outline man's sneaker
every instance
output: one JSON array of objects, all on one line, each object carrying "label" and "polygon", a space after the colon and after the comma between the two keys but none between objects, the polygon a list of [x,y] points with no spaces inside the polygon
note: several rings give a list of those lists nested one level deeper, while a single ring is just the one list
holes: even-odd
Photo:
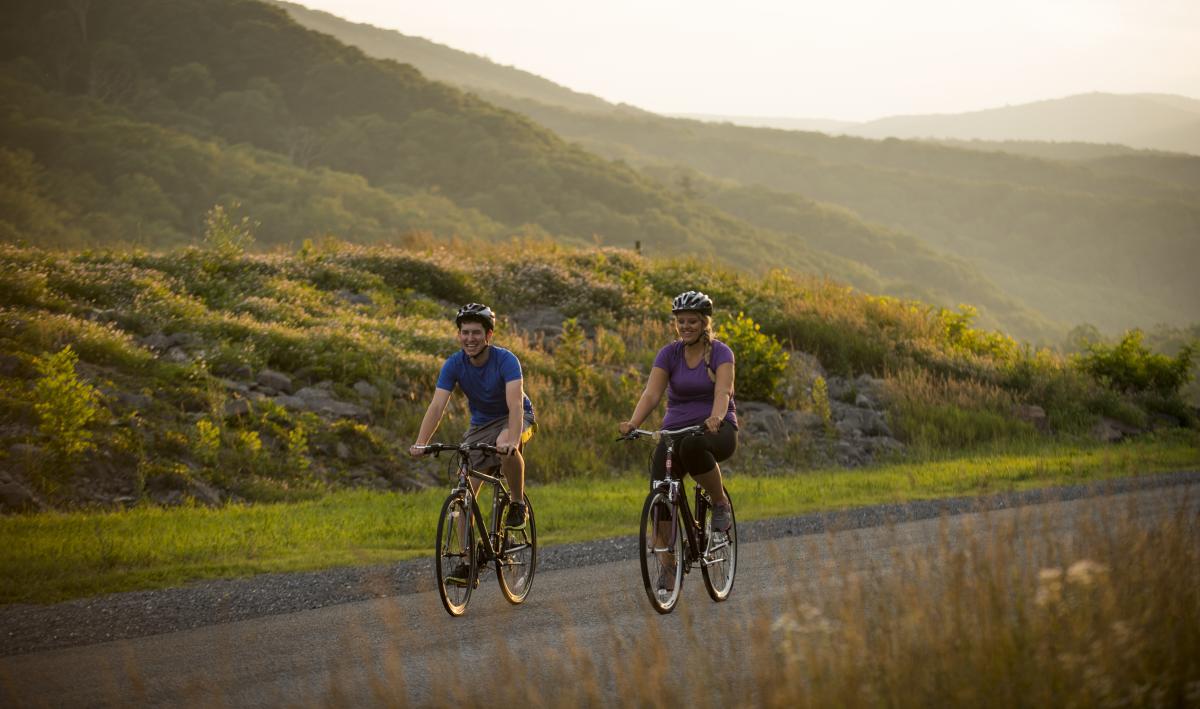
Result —
[{"label": "man's sneaker", "polygon": [[445,579],[447,584],[456,586],[467,587],[470,575],[470,565],[459,563]]},{"label": "man's sneaker", "polygon": [[525,526],[527,519],[527,508],[525,503],[521,502],[514,502],[510,504],[506,518],[505,526],[509,528],[519,528]]},{"label": "man's sneaker", "polygon": [[712,512],[711,523],[711,529],[722,532],[728,532],[732,524],[732,512],[731,505],[727,502],[714,504]]},{"label": "man's sneaker", "polygon": [[673,563],[661,569],[658,577],[656,586],[658,590],[668,594],[674,591],[675,583],[675,569]]}]

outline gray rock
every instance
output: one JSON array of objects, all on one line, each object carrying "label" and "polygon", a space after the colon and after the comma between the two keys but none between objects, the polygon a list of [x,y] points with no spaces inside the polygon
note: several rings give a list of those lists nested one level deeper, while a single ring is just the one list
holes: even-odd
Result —
[{"label": "gray rock", "polygon": [[265,387],[269,387],[278,391],[289,394],[293,391],[292,379],[285,374],[269,369],[263,369],[258,375],[256,379],[257,383]]},{"label": "gray rock", "polygon": [[821,431],[824,427],[824,422],[820,415],[811,411],[785,411],[782,415],[786,426],[789,431]]},{"label": "gray rock", "polygon": [[379,398],[379,389],[365,380],[359,380],[352,386],[357,394],[363,399],[373,401]]},{"label": "gray rock", "polygon": [[870,397],[866,394],[862,393],[858,393],[855,399],[854,405],[859,408],[878,409],[877,403]]},{"label": "gray rock", "polygon": [[562,324],[566,317],[560,309],[552,307],[532,307],[512,312],[510,317],[515,325],[521,329],[535,335],[540,335],[547,339],[553,339],[559,337],[562,333]]},{"label": "gray rock", "polygon": [[1093,427],[1091,431],[1092,437],[1101,442],[1117,442],[1127,437],[1139,434],[1141,430],[1117,420],[1106,417],[1102,417]]},{"label": "gray rock", "polygon": [[0,481],[0,513],[15,513],[35,511],[43,508],[41,501],[31,492],[21,484],[11,479]]},{"label": "gray rock", "polygon": [[245,399],[232,399],[225,402],[224,409],[224,416],[227,418],[239,418],[248,415],[251,411],[251,403]]},{"label": "gray rock", "polygon": [[336,456],[340,459],[345,460],[349,459],[351,453],[349,447],[343,442],[340,441],[336,443],[335,450]]},{"label": "gray rock", "polygon": [[873,410],[855,407],[836,401],[831,401],[831,408],[834,419],[839,430],[857,429],[867,436],[892,436],[891,432],[882,413]]},{"label": "gray rock", "polygon": [[832,401],[844,402],[850,393],[852,386],[846,379],[836,375],[826,376],[826,382],[828,397]]},{"label": "gray rock", "polygon": [[748,402],[738,402],[738,416],[740,426],[743,432],[749,435],[761,435],[778,440],[786,440],[788,431],[780,412],[777,408],[769,404],[762,402],[746,401]]},{"label": "gray rock", "polygon": [[310,411],[326,416],[330,416],[338,418],[347,418],[362,422],[369,422],[371,418],[370,412],[363,407],[333,399],[325,399],[321,400],[305,400],[306,405]]},{"label": "gray rock", "polygon": [[12,457],[18,459],[34,459],[38,457],[42,454],[42,448],[36,445],[21,443],[17,443],[10,446],[9,450]]},{"label": "gray rock", "polygon": [[1050,430],[1049,423],[1046,412],[1042,407],[1035,405],[1018,405],[1013,408],[1013,415],[1020,420],[1030,423],[1038,430],[1042,432],[1047,432]]},{"label": "gray rock", "polygon": [[308,401],[320,401],[332,398],[331,392],[326,389],[315,387],[305,387],[295,392],[293,395],[298,398]]},{"label": "gray rock", "polygon": [[220,492],[214,487],[201,480],[193,479],[190,483],[188,491],[195,500],[210,507],[216,507],[222,505],[222,497]]},{"label": "gray rock", "polygon": [[34,378],[37,373],[35,369],[19,357],[15,355],[7,353],[0,353],[0,376],[12,378]]},{"label": "gray rock", "polygon": [[148,408],[152,405],[153,401],[151,397],[145,395],[122,391],[116,391],[114,397],[119,404],[129,409],[142,411]]},{"label": "gray rock", "polygon": [[249,392],[249,387],[246,385],[236,381],[221,378],[219,382],[226,391],[233,391],[241,394],[245,394]]},{"label": "gray rock", "polygon": [[275,403],[289,410],[298,411],[303,411],[308,410],[306,401],[298,397],[281,394],[274,397]]},{"label": "gray rock", "polygon": [[181,347],[175,346],[167,350],[163,357],[166,361],[180,364],[190,362],[192,358]]},{"label": "gray rock", "polygon": [[141,338],[137,342],[140,346],[158,352],[163,352],[170,348],[173,344],[173,340],[169,337],[161,333],[154,333]]},{"label": "gray rock", "polygon": [[345,289],[336,292],[336,296],[347,304],[356,305],[373,305],[374,301],[370,296]]},{"label": "gray rock", "polygon": [[253,369],[248,365],[240,365],[231,371],[229,375],[240,381],[250,381],[253,377]]}]

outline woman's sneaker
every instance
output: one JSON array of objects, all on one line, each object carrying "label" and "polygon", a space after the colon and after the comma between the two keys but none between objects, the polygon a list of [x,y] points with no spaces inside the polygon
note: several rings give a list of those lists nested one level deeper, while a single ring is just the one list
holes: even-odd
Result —
[{"label": "woman's sneaker", "polygon": [[714,504],[712,512],[711,523],[711,529],[722,532],[728,532],[732,524],[732,510],[731,505],[727,502]]},{"label": "woman's sneaker", "polygon": [[527,519],[527,505],[523,502],[514,502],[510,504],[506,518],[505,526],[509,528],[519,528],[525,526]]}]

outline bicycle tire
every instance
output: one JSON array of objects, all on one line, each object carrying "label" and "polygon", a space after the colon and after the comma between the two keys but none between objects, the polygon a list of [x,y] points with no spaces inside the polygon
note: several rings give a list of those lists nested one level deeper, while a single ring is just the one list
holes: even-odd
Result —
[{"label": "bicycle tire", "polygon": [[528,595],[533,583],[537,562],[537,550],[536,527],[533,507],[526,494],[524,498],[527,511],[527,522],[524,527],[516,529],[504,528],[500,542],[501,546],[495,565],[499,585],[506,600],[515,605],[522,603]]},{"label": "bicycle tire", "polygon": [[[723,540],[713,536],[711,528],[712,504],[704,504],[700,523],[705,532],[706,545],[701,563],[702,574],[706,589],[711,599],[716,602],[721,602],[727,599],[732,590],[736,574],[737,556],[737,544],[736,517],[734,513],[732,499],[726,489],[726,495],[731,507],[731,525]],[[715,560],[719,563],[706,563]],[[717,547],[714,554],[713,546]]]},{"label": "bicycle tire", "polygon": [[[683,567],[687,562],[683,530],[679,512],[664,493],[655,490],[648,495],[642,510],[639,538],[639,556],[644,587],[652,607],[660,614],[666,614],[673,611],[681,595],[683,580]],[[669,540],[663,549],[672,549],[674,553],[673,589],[664,591],[658,588],[659,575],[667,565],[666,559],[668,552],[655,547],[655,529],[667,520],[660,519],[663,509],[669,511],[673,532],[673,541]]]},{"label": "bicycle tire", "polygon": [[[442,604],[447,612],[454,617],[461,616],[465,611],[475,584],[478,571],[476,556],[474,524],[470,508],[463,493],[451,493],[443,503],[439,517],[435,550],[435,569],[437,586]],[[469,573],[465,586],[449,581],[448,577],[461,562],[469,565]],[[459,519],[464,520],[461,527]]]}]

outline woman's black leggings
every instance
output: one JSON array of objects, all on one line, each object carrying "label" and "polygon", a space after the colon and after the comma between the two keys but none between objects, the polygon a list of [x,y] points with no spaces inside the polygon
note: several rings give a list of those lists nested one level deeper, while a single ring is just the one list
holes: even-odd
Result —
[{"label": "woman's black leggings", "polygon": [[[737,446],[737,429],[729,420],[723,420],[718,432],[686,437],[677,441],[675,445],[675,460],[672,471],[674,477],[681,478],[684,473],[695,475],[707,473],[713,469],[719,461],[727,460],[735,451]],[[654,480],[663,479],[665,475],[666,440],[660,440],[653,454],[651,469]]]}]

